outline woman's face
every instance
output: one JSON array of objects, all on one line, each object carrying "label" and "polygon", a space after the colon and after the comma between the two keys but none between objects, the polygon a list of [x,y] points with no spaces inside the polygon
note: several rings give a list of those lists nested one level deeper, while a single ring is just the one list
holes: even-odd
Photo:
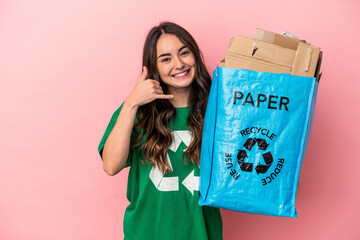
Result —
[{"label": "woman's face", "polygon": [[173,92],[177,90],[190,90],[195,74],[195,59],[193,54],[188,47],[185,46],[176,35],[170,34],[165,34],[160,36],[157,43],[157,68],[161,79],[168,87],[169,93]]}]

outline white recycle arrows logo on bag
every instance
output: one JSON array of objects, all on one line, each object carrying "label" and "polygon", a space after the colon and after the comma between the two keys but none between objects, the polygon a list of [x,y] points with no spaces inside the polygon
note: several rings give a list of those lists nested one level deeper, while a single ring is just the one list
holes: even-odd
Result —
[{"label": "white recycle arrows logo on bag", "polygon": [[[179,177],[164,177],[162,173],[158,167],[153,167],[150,172],[149,176],[151,180],[159,191],[179,191]],[[172,132],[173,136],[173,141],[169,148],[172,151],[176,152],[182,141],[187,146],[189,145],[192,139],[191,131],[185,130],[183,131],[176,131]],[[199,177],[194,175],[194,169],[183,181],[182,183],[191,193],[193,196],[194,191],[199,191]],[[167,153],[167,160],[171,170],[173,170],[169,156]]]}]

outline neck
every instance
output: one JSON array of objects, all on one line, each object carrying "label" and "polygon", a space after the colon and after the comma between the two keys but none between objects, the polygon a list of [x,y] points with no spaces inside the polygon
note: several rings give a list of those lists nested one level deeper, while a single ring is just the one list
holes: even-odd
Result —
[{"label": "neck", "polygon": [[175,97],[174,98],[169,100],[172,105],[176,108],[189,106],[189,101],[191,90],[191,86],[188,87],[190,88],[182,89],[170,88],[168,89],[170,94],[171,94]]}]

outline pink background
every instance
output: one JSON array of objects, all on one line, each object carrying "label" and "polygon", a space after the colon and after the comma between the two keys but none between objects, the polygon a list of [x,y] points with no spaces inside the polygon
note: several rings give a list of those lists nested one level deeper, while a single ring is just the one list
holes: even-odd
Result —
[{"label": "pink background", "polygon": [[0,2],[0,109],[1,113],[0,136],[1,155],[0,168],[0,240],[76,240],[121,239],[123,214],[128,203],[126,199],[127,169],[113,177],[107,176],[103,170],[97,147],[112,113],[128,95],[140,75],[142,47],[147,31],[162,20],[171,20],[183,26],[193,34],[204,54],[208,70],[212,72],[226,52],[229,39],[234,35],[252,36],[256,27],[278,32],[289,31],[322,48],[324,55],[321,80],[312,132],[300,179],[301,189],[296,202],[299,217],[295,219],[264,216],[222,210],[225,240],[240,239],[296,239],[360,240],[360,171],[359,90],[360,1],[354,0],[307,0],[292,2],[287,0],[219,1],[213,0],[153,1],[37,0],[28,1],[6,0]]}]

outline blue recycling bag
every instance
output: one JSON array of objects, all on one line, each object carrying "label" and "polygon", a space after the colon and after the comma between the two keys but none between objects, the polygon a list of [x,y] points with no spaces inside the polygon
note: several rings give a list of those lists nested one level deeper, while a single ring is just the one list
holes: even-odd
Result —
[{"label": "blue recycling bag", "polygon": [[248,70],[217,67],[214,72],[205,118],[202,141],[200,171],[200,197],[199,204],[244,212],[275,216],[296,217],[295,200],[300,172],[311,130],[315,107],[318,84],[314,78],[274,73],[252,71]]}]

